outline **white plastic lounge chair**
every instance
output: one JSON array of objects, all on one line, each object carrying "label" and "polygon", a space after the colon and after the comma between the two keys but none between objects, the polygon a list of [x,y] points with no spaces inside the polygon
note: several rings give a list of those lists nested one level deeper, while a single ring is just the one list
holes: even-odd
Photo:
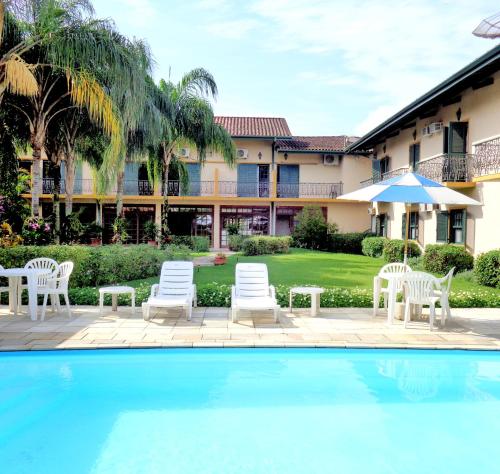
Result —
[{"label": "white plastic lounge chair", "polygon": [[232,286],[231,304],[232,312],[232,321],[236,323],[239,310],[251,310],[255,311],[266,310],[273,310],[275,322],[278,321],[280,307],[277,302],[274,286],[269,285],[267,265],[260,263],[238,263],[236,266],[236,272],[235,285]]},{"label": "white plastic lounge chair", "polygon": [[196,297],[196,287],[193,283],[193,276],[194,270],[192,262],[182,261],[168,261],[163,263],[159,283],[152,286],[151,290],[151,294],[147,301],[143,305],[143,316],[145,320],[150,320],[150,307],[161,307],[165,308],[172,307],[182,307],[186,310],[187,320],[191,320],[192,306],[197,306]]},{"label": "white plastic lounge chair", "polygon": [[[10,292],[10,290],[9,286],[0,286],[0,294],[4,292]],[[0,266],[0,270],[4,270],[4,268],[1,264]]]},{"label": "white plastic lounge chair", "polygon": [[36,291],[44,296],[43,301],[41,317],[42,322],[44,319],[48,296],[51,296],[51,302],[56,304],[59,312],[60,310],[60,301],[59,296],[63,295],[67,309],[68,317],[71,318],[71,311],[68,293],[69,279],[73,270],[74,266],[73,262],[67,261],[60,264],[57,272],[54,277],[47,279],[46,286]]},{"label": "white plastic lounge chair", "polygon": [[[376,317],[379,304],[380,295],[383,294],[384,309],[387,309],[388,303],[389,288],[381,286],[384,278],[384,274],[395,274],[399,273],[403,274],[412,271],[410,267],[403,263],[399,263],[395,262],[384,265],[380,270],[377,276],[374,277],[373,289],[374,293],[373,296],[373,316]],[[399,280],[396,287],[396,295],[402,292],[402,284]]]},{"label": "white plastic lounge chair", "polygon": [[[433,275],[423,272],[409,272],[402,277],[406,297],[405,302],[404,327],[406,328],[407,324],[410,319],[410,308],[411,304],[421,305],[425,305],[429,306],[430,317],[429,315],[430,330],[432,331],[434,327],[435,311],[436,302],[440,300],[440,296],[436,296],[435,289],[436,279]],[[441,322],[443,321],[444,309],[443,307],[441,310]]]},{"label": "white plastic lounge chair", "polygon": [[[33,259],[27,262],[24,268],[28,269],[32,269],[47,270],[47,273],[42,275],[38,276],[37,281],[37,294],[43,294],[43,292],[46,287],[48,279],[55,277],[59,266],[57,262],[50,258],[46,258],[42,257]],[[28,290],[28,285],[21,283],[18,288],[18,306],[20,309],[21,305],[22,293],[24,289]]]},{"label": "white plastic lounge chair", "polygon": [[453,275],[455,270],[454,266],[448,273],[447,275],[441,278],[436,278],[435,284],[437,288],[434,292],[436,296],[440,297],[440,303],[445,312],[441,320],[441,324],[443,327],[446,323],[446,319],[447,317],[451,319],[451,311],[449,303],[449,296]]}]

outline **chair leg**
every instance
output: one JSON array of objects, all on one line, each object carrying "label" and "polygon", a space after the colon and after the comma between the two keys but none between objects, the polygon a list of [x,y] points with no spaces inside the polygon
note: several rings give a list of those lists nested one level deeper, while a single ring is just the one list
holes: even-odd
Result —
[{"label": "chair leg", "polygon": [[146,303],[143,303],[143,319],[147,321],[151,320],[150,319],[150,305]]},{"label": "chair leg", "polygon": [[446,310],[447,318],[451,319],[452,315],[451,314],[451,309],[449,303],[448,295],[446,294],[444,298],[446,306]]},{"label": "chair leg", "polygon": [[237,309],[234,307],[233,306],[231,311],[232,317],[232,322],[237,322]]},{"label": "chair leg", "polygon": [[279,308],[275,308],[274,311],[274,321],[277,323],[279,320]]},{"label": "chair leg", "polygon": [[430,316],[429,314],[430,331],[433,331],[434,327],[435,313],[435,303],[433,302],[432,301],[429,305],[429,310]]},{"label": "chair leg", "polygon": [[41,316],[41,321],[44,321],[45,314],[46,308],[47,303],[48,295],[49,294],[45,293],[43,299],[42,309]]},{"label": "chair leg", "polygon": [[387,310],[388,308],[388,300],[387,293],[384,293],[383,296],[383,301],[384,309]]},{"label": "chair leg", "polygon": [[187,321],[191,320],[192,312],[192,304],[190,304],[185,307],[186,311]]},{"label": "chair leg", "polygon": [[[64,298],[67,309],[67,313],[69,318],[73,317],[72,316],[71,313],[71,309],[69,301],[68,293],[64,293]],[[57,295],[58,297],[59,299],[59,295]]]},{"label": "chair leg", "polygon": [[441,317],[440,326],[443,327],[445,326],[446,322],[446,311],[444,299],[441,299],[440,303],[441,309]]},{"label": "chair leg", "polygon": [[404,322],[404,326],[405,330],[407,328],[407,324],[410,318],[410,308],[411,304],[409,300],[407,300],[405,305]]}]

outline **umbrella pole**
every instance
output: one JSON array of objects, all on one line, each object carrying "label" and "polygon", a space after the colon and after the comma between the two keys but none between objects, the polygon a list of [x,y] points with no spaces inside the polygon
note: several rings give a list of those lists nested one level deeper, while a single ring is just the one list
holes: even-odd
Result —
[{"label": "umbrella pole", "polygon": [[409,228],[410,210],[410,206],[409,204],[405,204],[406,210],[406,220],[405,227],[406,227],[405,231],[404,252],[404,264],[407,264],[408,254],[408,238]]}]

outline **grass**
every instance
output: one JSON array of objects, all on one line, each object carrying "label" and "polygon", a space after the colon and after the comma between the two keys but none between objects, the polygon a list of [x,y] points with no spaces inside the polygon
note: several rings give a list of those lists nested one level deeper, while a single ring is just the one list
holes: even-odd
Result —
[{"label": "grass", "polygon": [[[210,283],[216,282],[220,284],[234,284],[235,265],[239,262],[261,262],[267,264],[271,283],[290,286],[301,285],[315,285],[324,287],[359,288],[371,289],[373,284],[373,278],[384,264],[382,259],[374,258],[358,255],[322,252],[300,249],[292,249],[289,254],[248,257],[237,255],[229,256],[226,265],[211,267],[198,267],[195,271],[195,283],[200,286]],[[500,289],[488,288],[478,284],[471,278],[470,273],[456,276],[453,280],[452,289],[456,291],[475,290],[479,289],[496,294],[500,297]],[[145,283],[152,284],[158,281],[157,277],[134,281],[126,283],[132,286],[137,286]]]}]

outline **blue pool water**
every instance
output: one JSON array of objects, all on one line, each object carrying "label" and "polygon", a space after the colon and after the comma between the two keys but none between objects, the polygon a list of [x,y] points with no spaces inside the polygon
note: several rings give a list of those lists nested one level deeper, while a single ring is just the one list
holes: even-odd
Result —
[{"label": "blue pool water", "polygon": [[416,473],[500,473],[500,352],[302,349],[174,349],[170,350],[132,350],[72,351],[25,353],[0,353],[0,470],[3,474],[18,473],[55,474],[224,473],[280,474],[309,473]]}]

